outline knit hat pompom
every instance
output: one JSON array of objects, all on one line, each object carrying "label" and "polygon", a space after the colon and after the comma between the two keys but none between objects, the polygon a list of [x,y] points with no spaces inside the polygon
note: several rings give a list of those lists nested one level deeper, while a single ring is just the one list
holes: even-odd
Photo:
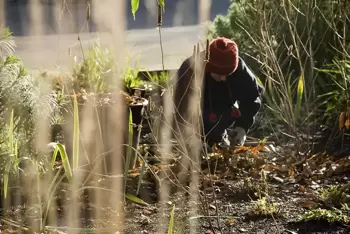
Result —
[{"label": "knit hat pompom", "polygon": [[209,61],[206,65],[206,72],[214,73],[220,75],[228,75],[236,70],[238,66],[238,49],[237,45],[234,41],[224,37],[218,37],[211,42],[209,46]]},{"label": "knit hat pompom", "polygon": [[223,39],[225,38],[218,38],[216,41],[216,46],[218,49],[225,50],[225,49],[227,45],[227,42]]}]

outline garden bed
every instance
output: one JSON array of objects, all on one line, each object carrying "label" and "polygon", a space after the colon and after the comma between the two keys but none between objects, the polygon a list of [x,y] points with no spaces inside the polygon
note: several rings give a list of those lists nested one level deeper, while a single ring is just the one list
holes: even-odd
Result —
[{"label": "garden bed", "polygon": [[[98,194],[103,201],[96,204],[92,196],[85,193],[79,200],[80,216],[75,223],[82,228],[78,233],[85,233],[95,229],[95,233],[110,233],[114,230],[125,231],[124,233],[165,233],[158,230],[167,230],[171,210],[175,204],[175,229],[187,233],[192,224],[197,223],[197,233],[346,233],[350,231],[348,224],[350,213],[348,209],[339,205],[349,204],[349,197],[348,193],[338,194],[336,189],[330,190],[331,186],[342,185],[347,182],[350,171],[348,166],[350,162],[349,158],[334,158],[327,155],[317,154],[306,158],[303,163],[297,162],[292,163],[290,157],[291,149],[266,145],[259,153],[253,154],[250,149],[239,148],[233,155],[228,152],[218,152],[212,155],[209,161],[218,165],[215,175],[209,176],[204,167],[199,186],[200,200],[190,201],[194,194],[184,192],[180,184],[173,183],[166,201],[160,201],[159,186],[150,172],[146,173],[138,196],[146,203],[137,203],[128,201],[125,205],[119,204],[122,210],[114,210],[110,198],[111,194],[107,192]],[[35,206],[18,206],[4,211],[2,225],[3,231],[9,233],[15,224],[9,224],[8,219],[19,223],[23,214],[35,220]],[[58,219],[56,224],[61,227],[48,233],[66,233],[68,215],[59,215],[68,212],[69,205],[60,205],[58,209]],[[102,177],[90,182],[93,186],[109,189],[118,178]],[[128,185],[128,193],[135,194],[139,175],[139,171],[135,169],[129,174]],[[69,200],[69,188],[63,185],[59,196],[65,200]],[[161,167],[153,164],[152,171],[156,172],[170,167]],[[303,220],[296,222],[308,211],[310,220]],[[55,229],[53,223],[47,223],[48,229]],[[195,207],[200,210],[195,214],[189,207]],[[332,207],[338,207],[340,213],[332,212]],[[176,160],[171,167],[176,167]],[[214,218],[201,217],[210,215]],[[294,165],[293,169],[286,165]],[[103,214],[96,217],[96,213]]]}]

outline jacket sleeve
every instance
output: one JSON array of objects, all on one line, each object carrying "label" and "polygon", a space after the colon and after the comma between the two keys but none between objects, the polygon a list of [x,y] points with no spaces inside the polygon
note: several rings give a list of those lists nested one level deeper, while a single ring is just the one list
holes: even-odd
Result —
[{"label": "jacket sleeve", "polygon": [[234,124],[234,127],[242,127],[247,133],[255,122],[255,117],[261,107],[262,103],[262,96],[264,92],[264,89],[257,81],[254,74],[250,71],[248,67],[245,66],[243,70],[242,76],[240,78],[239,86],[243,92],[239,92],[238,98],[240,113],[241,111],[241,115]]}]

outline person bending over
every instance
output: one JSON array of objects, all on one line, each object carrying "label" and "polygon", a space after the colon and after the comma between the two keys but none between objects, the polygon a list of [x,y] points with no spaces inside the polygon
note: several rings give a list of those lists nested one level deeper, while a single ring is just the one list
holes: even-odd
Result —
[{"label": "person bending over", "polygon": [[[257,81],[254,74],[249,68],[243,59],[239,56],[237,44],[232,40],[222,37],[218,37],[209,44],[209,60],[205,65],[203,78],[204,84],[202,92],[202,110],[203,128],[205,137],[205,141],[211,148],[214,144],[223,143],[228,146],[244,145],[247,133],[255,122],[255,117],[260,109],[262,96],[264,89]],[[194,59],[192,55],[182,63],[177,73],[177,84],[175,94],[175,121],[177,121],[177,126],[182,126],[189,120],[184,117],[189,105],[190,92],[195,89],[193,82],[194,78]],[[205,54],[205,50],[200,53],[200,59],[204,65]]]}]

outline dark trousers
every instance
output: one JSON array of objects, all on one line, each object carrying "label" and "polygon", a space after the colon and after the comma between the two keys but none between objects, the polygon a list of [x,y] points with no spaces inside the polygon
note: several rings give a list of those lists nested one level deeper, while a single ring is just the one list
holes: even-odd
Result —
[{"label": "dark trousers", "polygon": [[206,142],[210,145],[208,146],[213,146],[213,144],[216,144],[222,141],[227,135],[226,129],[233,125],[236,119],[237,118],[235,118],[231,116],[231,112],[225,112],[221,114],[216,114],[216,122],[210,119],[210,113],[207,111],[203,111],[203,122],[204,134],[206,137]]}]

